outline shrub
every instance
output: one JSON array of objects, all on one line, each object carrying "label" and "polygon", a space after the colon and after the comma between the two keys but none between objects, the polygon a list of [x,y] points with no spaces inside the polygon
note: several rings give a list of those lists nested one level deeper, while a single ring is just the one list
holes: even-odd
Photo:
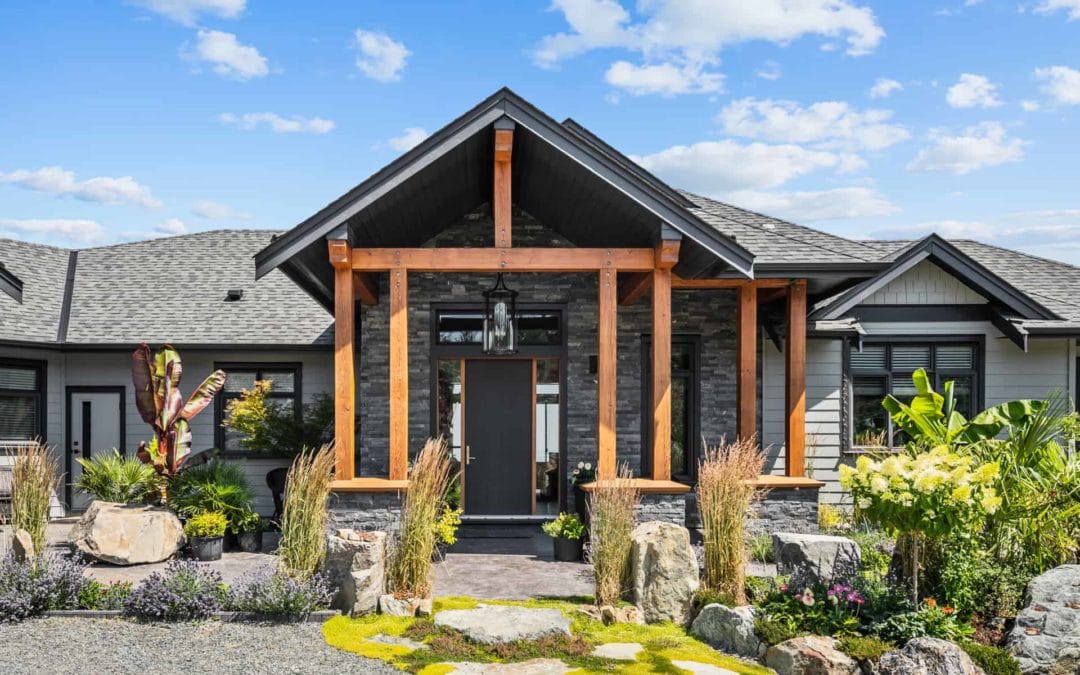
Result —
[{"label": "shrub", "polygon": [[334,407],[332,398],[324,394],[318,395],[302,406],[298,421],[294,409],[274,402],[268,395],[274,386],[271,380],[258,380],[251,389],[243,389],[240,396],[229,401],[226,407],[226,417],[221,425],[240,434],[239,443],[244,449],[276,456],[293,457],[304,448],[319,447],[333,440]]},{"label": "shrub", "polygon": [[939,607],[933,599],[928,599],[919,610],[893,615],[874,625],[872,631],[879,637],[901,645],[911,639],[921,637],[932,637],[957,642],[970,636],[973,632],[971,625],[958,621],[950,607]]},{"label": "shrub", "polygon": [[122,610],[133,589],[132,582],[115,582],[107,584],[94,580],[88,580],[78,594],[78,608],[92,610]]},{"label": "shrub", "polygon": [[747,561],[745,521],[753,503],[761,494],[747,482],[761,474],[765,458],[755,439],[749,438],[707,449],[698,469],[697,498],[701,518],[704,543],[704,575],[702,582],[705,587],[728,594],[739,604],[745,604],[745,565]]},{"label": "shrub", "polygon": [[230,590],[226,606],[229,610],[277,617],[302,617],[314,611],[327,608],[333,596],[327,576],[319,573],[300,578],[292,577],[280,570],[264,567],[250,573],[237,582]]},{"label": "shrub", "polygon": [[15,459],[12,471],[11,506],[11,526],[13,531],[21,529],[30,533],[35,552],[43,552],[46,544],[46,532],[49,516],[51,501],[60,483],[60,477],[58,460],[47,446],[36,441],[17,444],[15,451]]},{"label": "shrub", "polygon": [[857,543],[860,547],[861,559],[861,567],[860,572],[864,575],[883,577],[888,574],[889,566],[892,559],[895,545],[894,539],[885,532],[875,529],[855,529],[845,535]]},{"label": "shrub", "polygon": [[771,535],[766,533],[754,535],[750,540],[749,553],[750,559],[756,562],[763,563],[775,563],[775,549]]},{"label": "shrub", "polygon": [[249,510],[237,516],[229,526],[229,530],[236,534],[259,532],[263,531],[265,527],[262,517],[255,510]]},{"label": "shrub", "polygon": [[626,588],[630,569],[631,535],[634,527],[639,496],[628,467],[623,465],[614,478],[600,478],[595,482],[589,501],[591,532],[590,555],[594,570],[596,605],[617,605]]},{"label": "shrub", "polygon": [[860,592],[850,586],[839,584],[828,587],[818,584],[800,588],[783,585],[759,604],[759,610],[765,616],[802,633],[838,636],[857,635],[860,627],[859,613],[865,600]]},{"label": "shrub", "polygon": [[585,529],[584,525],[576,514],[564,513],[559,514],[554,520],[546,522],[541,526],[544,533],[553,538],[580,539],[585,536]]},{"label": "shrub", "polygon": [[124,609],[127,614],[144,621],[190,621],[207,619],[221,609],[226,594],[221,576],[217,571],[189,560],[175,560],[168,563],[164,572],[153,572],[136,587],[125,602]]},{"label": "shrub", "polygon": [[460,508],[453,508],[447,503],[445,503],[441,514],[436,522],[434,526],[436,541],[447,546],[453,545],[457,541],[456,536],[457,530],[461,523],[461,516],[463,512]]},{"label": "shrub", "polygon": [[797,637],[801,634],[795,622],[789,617],[767,615],[759,612],[754,621],[754,631],[761,640],[769,645],[775,645]]},{"label": "shrub", "polygon": [[846,534],[852,530],[852,519],[844,510],[831,504],[820,504],[818,510],[818,527],[826,534]]},{"label": "shrub", "polygon": [[959,643],[961,648],[965,651],[975,664],[981,668],[988,675],[1021,675],[1021,670],[1017,659],[1005,649],[995,646],[983,645],[969,640],[965,640]]},{"label": "shrub", "polygon": [[55,553],[41,556],[29,561],[18,562],[13,553],[9,552],[0,561],[0,621],[17,622],[50,610],[72,609],[77,606],[80,593],[87,582],[84,576],[86,565],[80,556],[65,557]]},{"label": "shrub", "polygon": [[184,533],[189,537],[202,538],[222,537],[227,529],[227,522],[224,513],[213,511],[198,514],[190,518],[186,523],[184,527]]},{"label": "shrub", "polygon": [[189,518],[200,513],[214,511],[223,513],[230,524],[253,509],[254,498],[242,466],[238,463],[219,460],[185,469],[174,478],[169,488],[168,499],[169,506],[183,517]]},{"label": "shrub", "polygon": [[293,461],[287,476],[278,555],[286,570],[302,576],[312,574],[318,569],[325,555],[324,530],[327,518],[327,502],[329,498],[335,457],[332,445],[327,444],[317,450],[305,449]]},{"label": "shrub", "polygon": [[845,636],[838,641],[837,648],[841,651],[857,661],[867,661],[875,664],[883,654],[897,648],[893,643],[873,636]]},{"label": "shrub", "polygon": [[445,443],[441,438],[428,440],[417,456],[409,475],[409,489],[405,495],[400,525],[391,555],[388,576],[389,589],[395,593],[416,597],[427,597],[430,593],[430,573],[436,542],[436,524],[446,505],[446,497],[452,478],[452,463]]},{"label": "shrub", "polygon": [[158,492],[156,481],[156,473],[152,466],[144,463],[133,457],[128,458],[121,455],[116,448],[110,452],[90,458],[75,458],[82,468],[82,473],[74,485],[78,489],[101,501],[127,504],[151,501]]}]

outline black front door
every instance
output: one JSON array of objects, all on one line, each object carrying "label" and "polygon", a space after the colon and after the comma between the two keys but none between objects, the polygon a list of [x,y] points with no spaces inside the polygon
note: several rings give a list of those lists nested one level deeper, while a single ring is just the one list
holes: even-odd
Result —
[{"label": "black front door", "polygon": [[464,384],[464,423],[466,454],[464,492],[465,513],[473,515],[518,515],[532,513],[533,495],[533,406],[532,361],[516,359],[491,359],[487,360],[466,360]]}]

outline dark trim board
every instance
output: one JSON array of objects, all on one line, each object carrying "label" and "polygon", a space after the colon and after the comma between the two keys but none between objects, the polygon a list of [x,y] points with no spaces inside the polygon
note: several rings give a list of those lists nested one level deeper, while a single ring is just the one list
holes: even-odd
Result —
[{"label": "dark trim board", "polygon": [[23,299],[23,291],[24,285],[22,280],[0,263],[0,290],[8,295],[22,305]]},{"label": "dark trim board", "polygon": [[0,358],[0,366],[6,366],[22,368],[31,368],[36,371],[38,384],[36,393],[39,398],[38,415],[38,425],[42,442],[48,443],[47,414],[46,410],[48,406],[48,365],[47,361],[36,359],[10,358],[5,356]]},{"label": "dark trim board", "polygon": [[113,393],[118,394],[119,401],[120,445],[118,449],[123,456],[127,456],[126,387],[122,385],[67,385],[65,389],[65,458],[64,463],[66,480],[64,490],[67,511],[71,509],[72,501],[72,484],[71,480],[74,461],[72,443],[73,435],[71,409],[72,411],[72,395],[79,393]]},{"label": "dark trim board", "polygon": [[989,304],[942,305],[938,304],[912,305],[871,305],[863,304],[853,308],[846,314],[862,322],[899,323],[939,322],[962,321],[991,321],[996,313]]},{"label": "dark trim board", "polygon": [[78,251],[76,250],[69,253],[62,305],[57,334],[57,342],[61,344],[65,343],[68,330],[73,294],[78,255]]}]

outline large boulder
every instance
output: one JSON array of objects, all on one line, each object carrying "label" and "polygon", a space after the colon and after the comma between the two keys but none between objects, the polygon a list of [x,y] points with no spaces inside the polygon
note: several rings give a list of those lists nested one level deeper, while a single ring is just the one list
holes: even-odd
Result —
[{"label": "large boulder", "polygon": [[689,531],[684,527],[660,521],[650,521],[637,526],[632,532],[631,566],[633,602],[641,609],[644,620],[649,623],[668,621],[684,626],[689,623],[693,598],[699,586],[697,558],[690,542]]},{"label": "large boulder", "polygon": [[338,589],[333,607],[352,615],[374,613],[379,607],[379,599],[384,593],[386,569],[386,533],[345,529],[341,529],[327,538],[327,546],[323,569],[328,575],[332,584]]},{"label": "large boulder", "polygon": [[730,608],[720,604],[709,604],[702,609],[692,623],[690,633],[718,650],[753,659],[760,659],[766,651],[766,646],[758,637],[754,630],[755,606],[743,606]]},{"label": "large boulder", "polygon": [[852,540],[844,537],[812,534],[786,533],[774,533],[772,536],[778,573],[790,575],[792,583],[797,586],[813,584],[849,583],[856,578],[861,562],[861,552],[858,544]]},{"label": "large boulder", "polygon": [[130,565],[162,562],[173,556],[185,543],[182,525],[176,515],[168,509],[142,505],[128,505],[98,501],[94,501],[71,531],[70,536],[73,545],[86,554],[101,561],[117,565]]},{"label": "large boulder", "polygon": [[570,621],[558,609],[538,609],[515,606],[497,606],[481,605],[474,609],[441,611],[434,616],[434,624],[438,627],[451,629],[462,633],[467,639],[480,644],[499,644],[527,640],[535,640],[551,635],[570,635]]},{"label": "large boulder", "polygon": [[1080,654],[1080,565],[1074,564],[1054,568],[1031,580],[1026,590],[1024,607],[1017,615],[1014,627],[1007,640],[1007,645],[1019,662],[1024,673],[1050,673],[1053,667],[1070,655]]},{"label": "large boulder", "polygon": [[850,657],[836,649],[836,642],[832,637],[806,636],[792,639],[771,647],[766,651],[765,664],[781,675],[857,675],[860,671],[860,665]]},{"label": "large boulder", "polygon": [[984,675],[984,671],[972,662],[969,656],[957,645],[945,640],[934,638],[916,638],[907,642],[902,649],[885,653],[879,659],[876,672],[880,675]]},{"label": "large boulder", "polygon": [[36,553],[32,537],[30,533],[23,529],[19,529],[14,532],[11,547],[15,560],[19,562],[25,562],[36,558]]}]

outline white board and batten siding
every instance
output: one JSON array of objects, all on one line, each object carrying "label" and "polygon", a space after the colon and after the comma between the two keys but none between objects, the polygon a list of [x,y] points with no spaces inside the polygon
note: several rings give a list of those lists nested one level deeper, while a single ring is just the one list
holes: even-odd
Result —
[{"label": "white board and batten siding", "polygon": [[940,305],[985,304],[987,299],[974,291],[958,279],[931,262],[924,260],[865,299],[862,304],[875,305]]}]

